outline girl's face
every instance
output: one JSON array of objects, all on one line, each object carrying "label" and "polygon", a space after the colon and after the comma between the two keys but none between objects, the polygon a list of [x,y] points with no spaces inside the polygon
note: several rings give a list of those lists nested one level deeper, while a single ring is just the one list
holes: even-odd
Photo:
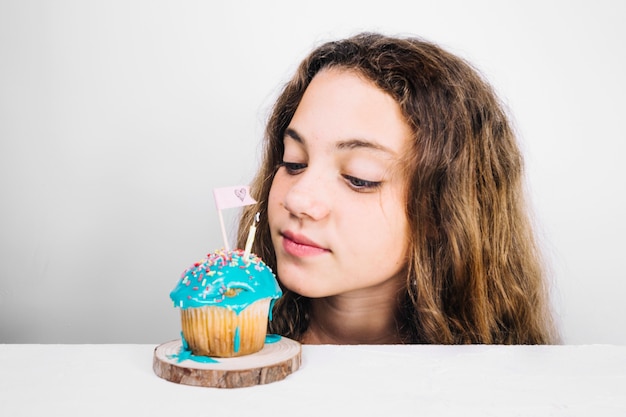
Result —
[{"label": "girl's face", "polygon": [[347,70],[325,69],[315,76],[306,91],[285,134],[283,162],[275,175],[269,195],[268,216],[272,240],[277,258],[277,272],[282,283],[293,292],[309,297],[324,297],[373,288],[397,280],[406,263],[408,226],[405,210],[405,180],[402,175],[401,159],[407,150],[412,133],[401,113],[399,105],[387,94],[365,79]]}]

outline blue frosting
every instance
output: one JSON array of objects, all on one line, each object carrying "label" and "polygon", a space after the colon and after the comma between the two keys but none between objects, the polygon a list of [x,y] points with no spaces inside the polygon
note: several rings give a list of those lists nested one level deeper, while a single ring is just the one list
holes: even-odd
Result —
[{"label": "blue frosting", "polygon": [[250,254],[247,260],[243,260],[243,250],[237,249],[232,251],[218,251],[209,255],[184,271],[176,286],[169,295],[175,306],[184,309],[192,307],[220,306],[238,313],[257,300],[268,298],[272,298],[272,303],[281,296],[282,292],[271,269],[256,255]]},{"label": "blue frosting", "polygon": [[240,348],[240,334],[239,327],[236,327],[235,331],[234,340],[234,347],[233,349],[235,353],[238,353]]},{"label": "blue frosting", "polygon": [[[219,363],[219,361],[211,357],[198,355],[194,355],[190,349],[188,344],[181,331],[181,340],[182,344],[178,354],[168,355],[168,358],[177,360],[178,363],[182,362],[186,360],[190,360],[201,363]],[[265,340],[265,344],[271,344],[276,343],[281,340],[281,335],[271,334],[267,334]]]},{"label": "blue frosting", "polygon": [[181,338],[182,344],[178,354],[167,355],[169,359],[176,359],[178,363],[186,360],[190,360],[201,363],[219,363],[218,361],[210,357],[206,356],[194,355],[190,349],[188,344],[181,331]]}]

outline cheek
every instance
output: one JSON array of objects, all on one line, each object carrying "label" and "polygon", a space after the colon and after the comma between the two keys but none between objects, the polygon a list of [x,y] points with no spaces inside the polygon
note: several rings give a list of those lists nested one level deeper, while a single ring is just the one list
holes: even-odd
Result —
[{"label": "cheek", "polygon": [[369,241],[370,250],[375,250],[383,254],[395,253],[402,257],[407,253],[409,227],[404,208],[398,195],[387,197],[392,199],[388,200],[380,206],[371,209],[368,213],[371,213],[366,222],[361,225],[361,234],[360,239]]},{"label": "cheek", "polygon": [[390,246],[388,245],[398,246],[397,242],[406,241],[406,223],[404,220],[403,213],[398,212],[392,213],[382,211],[379,209],[376,213],[374,208],[368,211],[359,211],[355,210],[352,214],[350,221],[355,240],[367,239],[370,246]]}]

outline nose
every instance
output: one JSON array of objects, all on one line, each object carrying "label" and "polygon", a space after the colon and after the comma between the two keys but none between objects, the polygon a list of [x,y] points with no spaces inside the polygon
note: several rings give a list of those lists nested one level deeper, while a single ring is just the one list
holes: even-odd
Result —
[{"label": "nose", "polygon": [[291,185],[286,191],[284,198],[284,206],[290,214],[302,220],[306,218],[317,221],[321,220],[329,215],[331,193],[322,176],[317,176],[310,172],[304,172],[295,177]]}]

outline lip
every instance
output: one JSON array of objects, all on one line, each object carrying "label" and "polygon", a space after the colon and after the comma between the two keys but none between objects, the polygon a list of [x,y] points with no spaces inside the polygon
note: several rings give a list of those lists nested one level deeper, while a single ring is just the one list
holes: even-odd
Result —
[{"label": "lip", "polygon": [[288,231],[285,231],[280,233],[283,238],[282,243],[284,251],[291,255],[298,257],[304,257],[315,256],[330,252],[330,250],[323,247],[314,241],[303,235],[293,233]]}]

